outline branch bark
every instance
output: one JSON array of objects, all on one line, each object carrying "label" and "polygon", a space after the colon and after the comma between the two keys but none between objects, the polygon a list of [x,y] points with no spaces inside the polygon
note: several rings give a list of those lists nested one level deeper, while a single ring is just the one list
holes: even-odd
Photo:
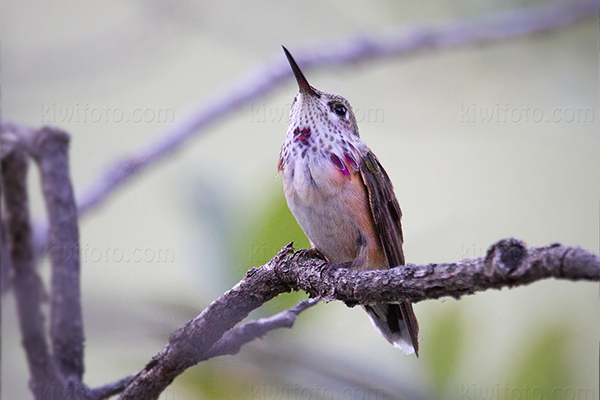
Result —
[{"label": "branch bark", "polygon": [[341,268],[333,270],[323,269],[323,261],[305,257],[301,251],[291,255],[294,262],[280,264],[276,270],[277,275],[293,290],[302,290],[311,295],[321,296],[325,300],[341,300],[351,306],[357,304],[367,304],[407,300],[413,303],[448,296],[458,299],[462,296],[489,289],[525,285],[542,279],[551,278],[596,281],[600,280],[600,257],[578,247],[569,247],[558,244],[537,248],[529,248],[521,241],[514,239],[505,239],[491,246],[485,257],[466,259],[454,263],[419,265],[408,264],[404,267],[383,271],[355,271]]},{"label": "branch bark", "polygon": [[[411,56],[425,50],[439,50],[465,46],[475,46],[547,31],[599,14],[597,0],[581,0],[546,3],[469,20],[460,20],[434,26],[422,26],[398,29],[379,35],[356,35],[303,50],[294,50],[294,56],[305,70],[319,67],[352,65],[362,62],[387,57]],[[210,97],[204,105],[190,107],[178,121],[163,132],[157,141],[148,145],[136,155],[113,162],[97,180],[78,197],[78,206],[81,215],[100,205],[120,187],[145,170],[178,150],[190,139],[203,133],[214,123],[248,103],[268,94],[293,76],[283,56],[279,52],[270,60],[247,73],[228,87]],[[42,253],[47,245],[47,236],[42,232],[36,245]],[[36,227],[46,225],[40,222]]]},{"label": "branch bark", "polygon": [[327,301],[340,300],[351,306],[355,305],[408,300],[415,303],[420,301],[448,296],[456,298],[492,288],[510,287],[527,284],[539,280],[549,278],[596,281],[600,280],[600,257],[580,248],[569,247],[558,244],[539,248],[528,248],[522,241],[507,238],[490,247],[486,257],[469,259],[447,264],[409,265],[389,270],[357,271],[341,268],[333,268],[325,261],[314,257],[314,252],[302,250],[295,253],[292,244],[287,245],[268,263],[260,267],[250,269],[244,279],[182,328],[173,334],[165,348],[150,361],[136,376],[119,399],[157,399],[161,392],[179,375],[186,369],[205,359],[221,337],[221,344],[236,334],[225,333],[255,308],[279,294],[300,289],[313,297],[317,296]]}]

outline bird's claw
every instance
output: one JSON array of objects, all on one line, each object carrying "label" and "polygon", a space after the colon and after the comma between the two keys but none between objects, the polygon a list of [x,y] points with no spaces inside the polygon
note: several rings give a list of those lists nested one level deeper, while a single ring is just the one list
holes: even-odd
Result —
[{"label": "bird's claw", "polygon": [[327,263],[323,265],[323,268],[322,273],[332,274],[332,273],[341,268],[351,268],[352,266],[352,262],[346,262],[344,263]]},{"label": "bird's claw", "polygon": [[327,260],[323,253],[317,249],[316,248],[313,248],[309,249],[302,249],[297,251],[297,255],[306,257],[311,258],[318,258],[327,261]]}]

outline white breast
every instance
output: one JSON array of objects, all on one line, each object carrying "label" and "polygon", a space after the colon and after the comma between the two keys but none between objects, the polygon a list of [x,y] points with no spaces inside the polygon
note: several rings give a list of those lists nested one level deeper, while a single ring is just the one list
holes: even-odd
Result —
[{"label": "white breast", "polygon": [[321,163],[310,160],[300,159],[290,159],[283,172],[284,191],[289,208],[313,246],[320,250],[331,262],[338,263],[353,261],[357,256],[358,249],[357,240],[360,235],[360,231],[351,204],[356,196],[350,184],[352,180],[342,174],[329,162]]}]

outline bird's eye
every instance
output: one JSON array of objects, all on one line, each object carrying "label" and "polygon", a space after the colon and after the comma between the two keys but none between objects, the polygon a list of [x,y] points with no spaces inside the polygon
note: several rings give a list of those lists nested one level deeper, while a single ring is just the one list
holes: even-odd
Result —
[{"label": "bird's eye", "polygon": [[343,104],[339,103],[331,103],[330,106],[331,110],[336,114],[341,117],[346,115],[347,111],[347,109]]}]

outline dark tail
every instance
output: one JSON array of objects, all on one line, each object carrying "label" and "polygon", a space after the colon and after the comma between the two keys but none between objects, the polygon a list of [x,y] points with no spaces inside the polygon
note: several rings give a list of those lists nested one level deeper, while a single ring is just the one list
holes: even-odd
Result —
[{"label": "dark tail", "polygon": [[415,353],[418,358],[418,323],[411,303],[407,302],[402,302],[398,304],[377,304],[364,306],[376,329],[395,347],[401,348],[407,354]]}]

